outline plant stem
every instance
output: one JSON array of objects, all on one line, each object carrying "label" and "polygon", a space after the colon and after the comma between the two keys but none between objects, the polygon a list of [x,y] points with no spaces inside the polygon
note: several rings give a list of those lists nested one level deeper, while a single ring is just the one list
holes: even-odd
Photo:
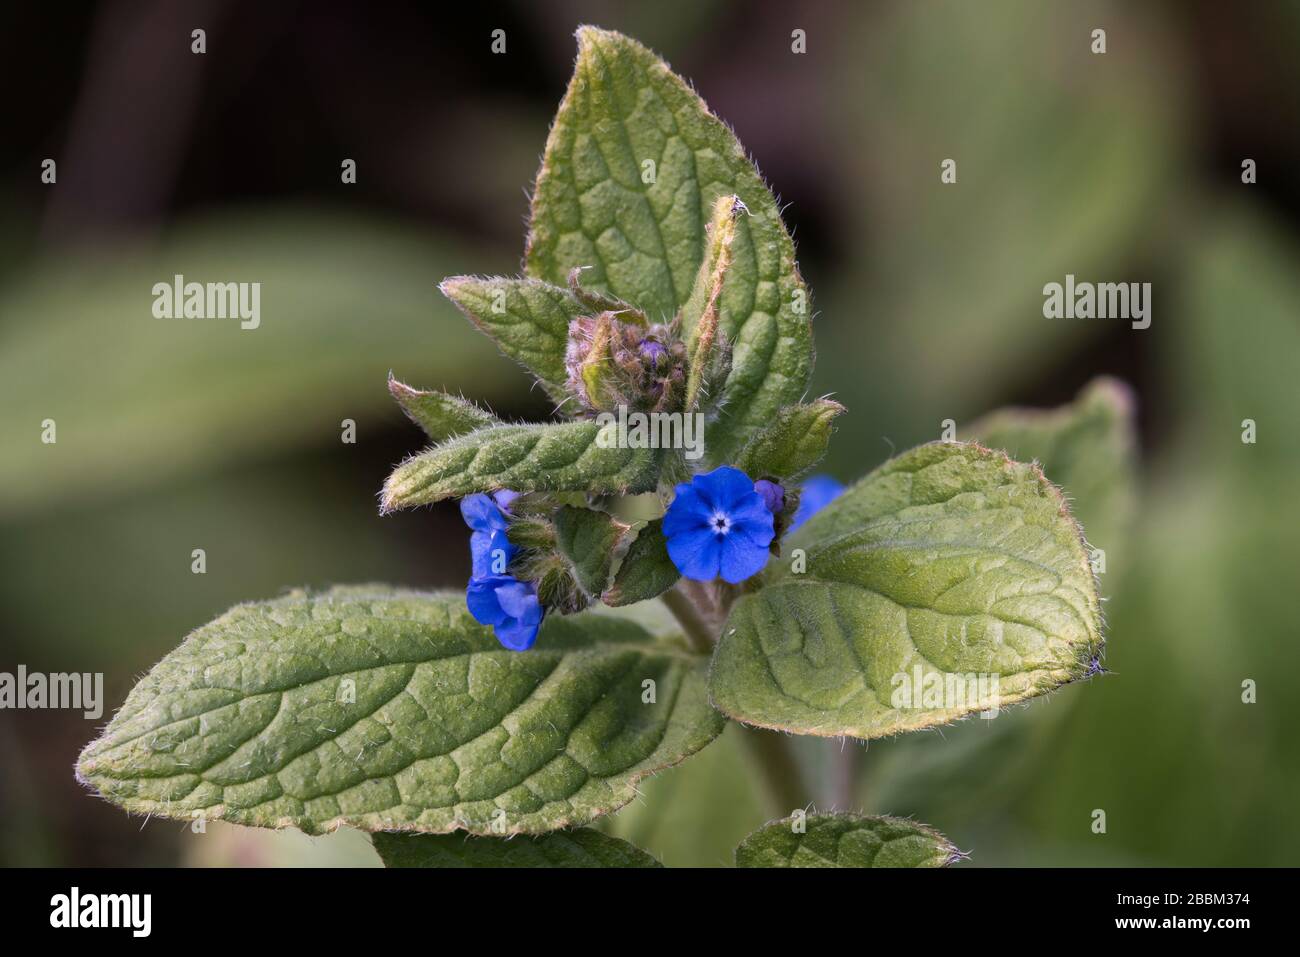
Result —
[{"label": "plant stem", "polygon": [[[796,809],[805,807],[811,799],[804,786],[802,771],[784,735],[780,733],[742,725],[740,733],[752,760],[764,781],[771,805],[783,817]],[[707,616],[688,593],[677,585],[659,596],[682,628],[693,649],[702,654],[710,654],[717,637],[718,628],[710,624]]]},{"label": "plant stem", "polygon": [[811,797],[804,789],[802,772],[785,735],[769,730],[741,726],[742,739],[765,784],[771,803],[780,816],[785,816],[809,804]]},{"label": "plant stem", "polygon": [[675,587],[663,593],[660,597],[681,626],[693,649],[702,654],[710,653],[716,636],[707,624],[690,598]]},{"label": "plant stem", "polygon": [[861,765],[862,749],[857,741],[842,739],[830,739],[827,743],[828,748],[832,749],[829,755],[829,780],[828,789],[829,803],[832,809],[842,811],[853,811],[857,802],[859,779],[861,775]]}]

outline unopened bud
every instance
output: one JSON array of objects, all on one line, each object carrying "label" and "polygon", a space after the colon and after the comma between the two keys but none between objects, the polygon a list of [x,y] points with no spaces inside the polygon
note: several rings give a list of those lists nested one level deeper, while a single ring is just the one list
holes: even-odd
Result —
[{"label": "unopened bud", "polygon": [[569,388],[589,412],[615,412],[620,406],[632,411],[675,411],[680,408],[686,372],[686,348],[671,326],[623,322],[619,313],[606,311],[594,316],[577,318],[571,322],[566,353],[566,368]]}]

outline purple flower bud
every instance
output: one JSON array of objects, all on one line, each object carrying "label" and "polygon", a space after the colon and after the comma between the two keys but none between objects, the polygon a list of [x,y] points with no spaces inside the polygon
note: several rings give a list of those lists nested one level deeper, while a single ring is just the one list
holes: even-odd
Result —
[{"label": "purple flower bud", "polygon": [[768,510],[774,514],[780,513],[784,508],[785,501],[784,490],[781,485],[761,478],[754,485],[754,489],[763,500]]},{"label": "purple flower bud", "polygon": [[642,340],[638,346],[639,351],[644,358],[650,362],[652,370],[658,371],[660,361],[667,356],[667,348],[659,341],[647,338]]}]

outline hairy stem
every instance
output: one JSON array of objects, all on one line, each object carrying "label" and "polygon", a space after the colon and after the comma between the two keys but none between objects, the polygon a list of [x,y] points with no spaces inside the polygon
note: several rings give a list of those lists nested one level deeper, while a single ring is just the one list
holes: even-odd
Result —
[{"label": "hairy stem", "polygon": [[662,594],[661,599],[682,627],[685,634],[693,649],[702,654],[711,653],[716,634],[708,625],[696,606],[687,595],[675,586]]},{"label": "hairy stem", "polygon": [[802,772],[786,736],[780,733],[752,727],[742,727],[742,739],[765,784],[771,804],[780,816],[790,815],[794,810],[806,807],[811,799],[804,786]]},{"label": "hairy stem", "polygon": [[856,810],[858,786],[858,782],[861,772],[863,750],[859,743],[850,739],[831,739],[826,742],[826,747],[830,750],[827,793],[829,806],[834,810],[851,811]]},{"label": "hairy stem", "polygon": [[[773,809],[784,816],[810,802],[803,780],[803,774],[785,735],[757,728],[742,726],[741,735],[754,765],[761,775]],[[684,580],[659,596],[681,626],[692,647],[702,654],[710,653],[720,628],[710,622],[720,614],[725,618],[725,612],[735,597],[734,589],[722,592],[702,588],[696,583]],[[707,603],[711,606],[707,611],[696,602]]]}]

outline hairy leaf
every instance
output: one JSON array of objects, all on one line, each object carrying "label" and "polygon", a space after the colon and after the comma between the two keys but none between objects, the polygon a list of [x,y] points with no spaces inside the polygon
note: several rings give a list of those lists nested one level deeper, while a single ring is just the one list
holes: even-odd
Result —
[{"label": "hairy leaf", "polygon": [[493,415],[467,400],[441,392],[416,390],[390,376],[388,385],[390,392],[410,419],[422,428],[432,441],[440,442],[459,435],[500,423]]},{"label": "hairy leaf", "polygon": [[580,828],[533,836],[521,835],[509,839],[445,834],[404,834],[380,832],[373,835],[374,847],[387,867],[418,868],[651,868],[662,866],[654,857],[625,841],[589,828]]},{"label": "hairy leaf", "polygon": [[932,443],[912,450],[884,464],[807,522],[788,543],[805,552],[806,571],[795,553],[769,567],[765,589],[742,597],[733,608],[715,655],[709,684],[713,701],[725,714],[752,724],[808,734],[869,738],[936,725],[1041,694],[1094,672],[1103,644],[1097,589],[1080,532],[1061,495],[1036,467],[1011,461],[1002,453],[963,443]]},{"label": "hairy leaf", "polygon": [[618,312],[620,320],[626,323],[642,326],[648,325],[648,320],[644,313],[629,303],[607,293],[585,287],[582,283],[583,267],[573,267],[568,276],[568,289],[583,307],[585,315],[595,316],[603,312]]},{"label": "hairy leaf", "polygon": [[566,403],[570,397],[565,385],[566,374],[564,360],[570,321],[589,312],[568,288],[536,280],[493,277],[456,276],[444,280],[438,288],[482,331],[494,340],[504,353],[534,374],[557,403]]},{"label": "hairy leaf", "polygon": [[555,513],[556,549],[565,560],[578,586],[591,598],[599,597],[608,584],[615,547],[629,528],[604,512],[565,505]]},{"label": "hairy leaf", "polygon": [[798,400],[806,388],[812,366],[811,303],[795,262],[793,245],[772,195],[730,130],[712,114],[693,90],[650,50],[621,34],[584,26],[577,33],[579,48],[575,72],[552,127],[534,193],[526,263],[530,275],[559,285],[574,267],[588,267],[582,281],[640,307],[653,322],[672,318],[689,298],[705,255],[705,224],[716,199],[736,194],[749,212],[737,218],[733,259],[719,303],[720,329],[733,347],[732,370],[723,393],[725,412],[709,439],[709,452],[721,461],[782,406]]},{"label": "hairy leaf", "polygon": [[1133,395],[1127,386],[1114,378],[1101,377],[1088,384],[1071,404],[1050,410],[1011,408],[994,411],[962,430],[961,437],[1003,451],[1016,460],[1038,462],[1048,479],[1060,486],[1070,501],[1073,510],[1087,532],[1091,544],[1112,550],[1126,529],[1134,504],[1136,481],[1136,443]]},{"label": "hairy leaf", "polygon": [[[519,491],[580,491],[596,494],[627,494],[654,490],[658,476],[658,450],[638,448],[601,447],[598,437],[602,427],[590,420],[553,424],[501,425],[470,433],[419,453],[399,465],[385,482],[380,509],[385,512],[469,494],[507,488]],[[616,423],[603,428],[616,429]]]},{"label": "hairy leaf", "polygon": [[[78,777],[109,800],[133,812],[187,819],[196,815],[267,827],[295,826],[313,834],[348,825],[368,830],[493,833],[542,832],[589,821],[632,800],[638,780],[695,752],[718,734],[724,721],[707,705],[699,660],[678,641],[662,641],[643,625],[607,612],[548,619],[533,651],[507,652],[465,610],[464,596],[395,591],[375,586],[339,589],[238,606],[187,638],[137,685],[106,731],[78,760]],[[654,703],[645,703],[646,680],[655,682]]]},{"label": "hairy leaf", "polygon": [[758,431],[737,457],[735,465],[752,477],[770,476],[785,480],[798,478],[820,460],[828,446],[834,418],[845,411],[844,407],[834,400],[820,399],[815,402],[797,404],[781,410],[768,425]]},{"label": "hairy leaf", "polygon": [[[1105,548],[1108,568],[1099,578],[1102,587],[1122,584],[1129,577],[1115,572],[1131,554],[1125,542],[1135,497],[1135,446],[1133,397],[1125,384],[1103,376],[1090,382],[1073,402],[1055,409],[1011,408],[994,411],[961,430],[962,436],[1005,451],[1015,460],[1037,460],[1048,479],[1061,486],[1092,547]],[[1085,699],[1077,694],[1030,713],[1002,715],[995,722],[945,730],[945,742],[939,749],[921,735],[891,742],[871,754],[872,797],[878,806],[905,807],[925,817],[953,822],[970,817],[970,808],[1006,799],[1005,795],[1031,786],[1035,771],[1050,752],[1059,747],[1059,731]],[[982,772],[992,765],[1001,769],[994,778]]]},{"label": "hairy leaf", "polygon": [[890,817],[872,817],[847,814],[811,814],[800,820],[805,832],[796,833],[794,817],[773,821],[751,834],[735,849],[737,867],[760,868],[924,868],[945,867],[965,856],[937,831],[909,820]]},{"label": "hairy leaf", "polygon": [[601,598],[605,604],[613,606],[627,605],[655,597],[672,587],[680,578],[680,573],[667,553],[667,541],[662,529],[662,519],[654,519],[641,527],[618,568],[613,582]]}]

